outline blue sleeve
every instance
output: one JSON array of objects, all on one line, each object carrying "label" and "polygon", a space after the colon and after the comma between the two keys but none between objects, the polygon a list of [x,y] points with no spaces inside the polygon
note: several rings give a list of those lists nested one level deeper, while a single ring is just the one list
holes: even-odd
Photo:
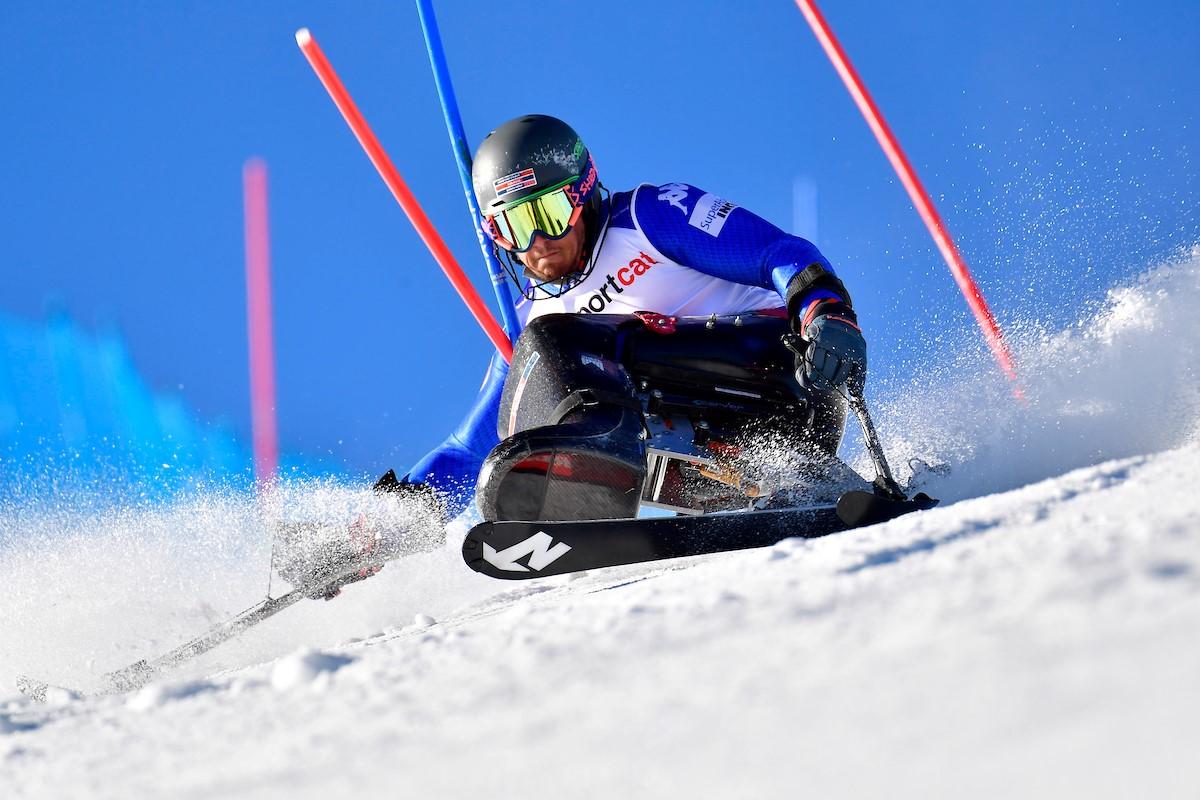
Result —
[{"label": "blue sleeve", "polygon": [[474,404],[460,425],[444,442],[414,465],[405,476],[406,480],[429,485],[446,494],[449,514],[456,517],[469,504],[473,496],[479,471],[486,456],[498,444],[497,421],[499,405],[509,366],[497,352],[493,357],[486,377]]},{"label": "blue sleeve", "polygon": [[[788,285],[796,274],[815,262],[834,275],[833,267],[814,244],[800,237],[789,235],[758,215],[688,184],[670,183],[659,187],[643,186],[636,191],[634,211],[642,231],[652,245],[671,260],[709,275],[734,282],[777,291],[786,301]],[[845,300],[829,289],[813,289],[798,298],[801,305],[821,296]]]}]

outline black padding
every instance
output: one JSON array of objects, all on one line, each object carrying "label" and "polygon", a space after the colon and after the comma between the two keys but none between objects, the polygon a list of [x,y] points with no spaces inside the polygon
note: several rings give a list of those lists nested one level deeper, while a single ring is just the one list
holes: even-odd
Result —
[{"label": "black padding", "polygon": [[486,457],[478,479],[476,497],[481,516],[486,520],[584,520],[635,516],[645,475],[645,447],[640,435],[642,428],[641,415],[632,409],[600,406],[586,412],[583,421],[524,429],[503,441]]}]

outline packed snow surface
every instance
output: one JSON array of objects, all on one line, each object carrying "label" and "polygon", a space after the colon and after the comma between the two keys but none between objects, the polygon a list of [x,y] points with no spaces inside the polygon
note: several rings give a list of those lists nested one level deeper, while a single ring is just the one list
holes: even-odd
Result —
[{"label": "packed snow surface", "polygon": [[[104,672],[163,652],[264,596],[271,555],[264,513],[244,498],[209,492],[160,507],[77,513],[49,505],[0,510],[0,789],[1,797],[664,797],[1197,797],[1200,778],[1200,532],[1199,259],[1147,272],[1067,331],[1024,330],[1015,337],[1028,402],[1019,405],[985,365],[966,357],[943,377],[876,390],[877,420],[896,463],[916,458],[951,471],[918,468],[913,480],[948,501],[934,510],[817,541],[791,538],[772,548],[507,584],[470,573],[457,554],[461,530],[441,550],[401,559],[331,602],[307,601],[132,694],[87,698]],[[363,495],[334,487],[290,487],[298,502],[334,516],[353,514]],[[16,694],[18,673],[63,685],[39,705]]]}]

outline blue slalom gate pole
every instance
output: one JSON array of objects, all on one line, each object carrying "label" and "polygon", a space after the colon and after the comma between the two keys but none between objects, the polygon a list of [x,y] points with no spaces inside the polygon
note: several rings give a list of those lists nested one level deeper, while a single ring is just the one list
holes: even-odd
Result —
[{"label": "blue slalom gate pole", "polygon": [[481,215],[474,193],[470,176],[472,159],[461,118],[431,0],[416,0],[424,36],[452,148],[458,167],[473,226],[497,299],[504,328],[512,342],[516,342],[520,329],[506,275],[480,225]]}]

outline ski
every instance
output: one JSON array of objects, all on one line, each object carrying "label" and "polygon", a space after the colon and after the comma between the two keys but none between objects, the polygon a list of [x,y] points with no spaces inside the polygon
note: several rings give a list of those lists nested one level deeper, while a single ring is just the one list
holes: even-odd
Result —
[{"label": "ski", "polygon": [[908,501],[895,501],[865,492],[846,492],[835,505],[712,514],[708,515],[586,521],[504,521],[479,523],[468,532],[462,548],[464,560],[470,568],[496,579],[517,580],[673,558],[768,546],[790,537],[816,538],[932,506],[936,502],[922,495]]},{"label": "ski", "polygon": [[814,508],[724,513],[696,516],[547,522],[525,521],[483,522],[470,530],[463,544],[463,558],[472,569],[494,578],[519,580],[613,566],[771,545],[791,536],[810,538],[829,534],[845,529],[832,505]]},{"label": "ski", "polygon": [[[270,597],[231,618],[217,624],[202,635],[154,659],[143,659],[104,675],[104,685],[90,696],[121,694],[141,688],[160,674],[203,654],[304,599],[332,598],[341,587],[358,579],[363,570],[374,570],[383,563],[374,560],[324,573],[307,586],[297,588],[275,598]],[[57,686],[26,676],[17,676],[17,687],[21,694],[39,703],[46,702],[48,689],[61,688],[78,697],[88,696],[82,692]]]},{"label": "ski", "polygon": [[847,528],[854,528],[881,523],[910,512],[935,507],[939,501],[922,492],[916,494],[910,499],[904,499],[902,494],[896,497],[887,496],[879,493],[862,491],[848,491],[840,497],[837,506],[837,515]]}]

